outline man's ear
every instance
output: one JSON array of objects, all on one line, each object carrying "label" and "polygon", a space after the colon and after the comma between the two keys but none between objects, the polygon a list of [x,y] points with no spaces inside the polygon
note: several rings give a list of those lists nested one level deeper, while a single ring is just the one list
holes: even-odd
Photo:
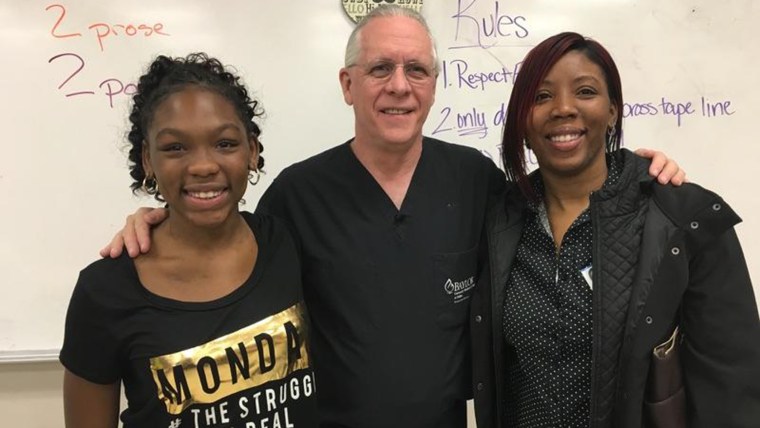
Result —
[{"label": "man's ear", "polygon": [[431,106],[435,103],[437,88],[437,75],[436,73],[436,77],[433,81],[432,96],[431,102]]},{"label": "man's ear", "polygon": [[350,106],[353,105],[353,98],[351,93],[352,79],[349,72],[348,68],[343,67],[339,72],[339,79],[345,103]]}]

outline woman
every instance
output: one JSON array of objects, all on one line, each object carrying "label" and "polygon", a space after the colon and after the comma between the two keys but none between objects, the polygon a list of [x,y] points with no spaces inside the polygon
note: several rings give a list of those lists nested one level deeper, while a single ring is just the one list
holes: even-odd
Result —
[{"label": "woman", "polygon": [[225,69],[220,62],[201,53],[182,58],[158,57],[140,79],[130,118],[129,155],[133,191],[141,189],[167,203],[171,216],[154,230],[152,250],[133,260],[127,256],[96,261],[81,272],[69,306],[61,361],[65,367],[64,396],[66,427],[117,427],[120,383],[124,385],[128,406],[121,416],[124,427],[171,427],[316,426],[314,378],[307,346],[307,318],[302,299],[299,259],[294,241],[286,226],[272,218],[237,211],[248,181],[254,178],[263,164],[258,126],[254,120],[261,112],[237,77]]},{"label": "woman", "polygon": [[[575,33],[561,33],[540,43],[526,56],[511,95],[502,146],[507,177],[517,185],[488,213],[487,236],[490,265],[482,274],[472,304],[472,335],[476,410],[479,426],[522,427],[642,427],[649,423],[644,416],[646,383],[653,348],[668,339],[677,325],[683,333],[680,361],[683,369],[688,427],[756,427],[760,420],[760,322],[745,261],[733,226],[741,220],[719,196],[691,183],[678,188],[658,184],[646,173],[648,162],[619,147],[623,104],[620,77],[612,58],[602,46]],[[537,172],[527,175],[523,146],[533,151],[540,167]]]}]

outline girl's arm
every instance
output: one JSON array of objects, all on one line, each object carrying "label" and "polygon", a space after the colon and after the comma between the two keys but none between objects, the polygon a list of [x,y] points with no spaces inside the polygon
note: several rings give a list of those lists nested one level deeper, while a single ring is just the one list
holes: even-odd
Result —
[{"label": "girl's arm", "polygon": [[120,382],[104,385],[87,381],[65,369],[63,385],[65,422],[66,428],[117,428],[118,422],[120,395]]}]

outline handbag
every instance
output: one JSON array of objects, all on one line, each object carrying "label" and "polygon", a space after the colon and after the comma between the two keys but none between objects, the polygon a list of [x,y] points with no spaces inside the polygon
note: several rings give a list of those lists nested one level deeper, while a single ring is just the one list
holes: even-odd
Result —
[{"label": "handbag", "polygon": [[645,428],[686,428],[687,424],[686,417],[686,399],[683,381],[683,372],[680,357],[680,350],[683,337],[677,325],[668,340],[653,349],[647,383],[644,407],[644,414]]}]

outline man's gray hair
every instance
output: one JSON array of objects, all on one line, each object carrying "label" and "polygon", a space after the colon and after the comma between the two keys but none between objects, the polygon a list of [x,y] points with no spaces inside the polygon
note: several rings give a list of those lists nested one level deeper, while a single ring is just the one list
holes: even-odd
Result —
[{"label": "man's gray hair", "polygon": [[438,57],[435,42],[428,25],[423,16],[419,13],[412,9],[393,4],[383,4],[375,8],[368,14],[359,21],[350,35],[346,46],[344,67],[350,67],[356,65],[361,49],[361,31],[372,19],[380,17],[394,17],[398,16],[407,17],[415,20],[421,24],[425,30],[431,42],[434,72],[437,76],[439,69]]}]

